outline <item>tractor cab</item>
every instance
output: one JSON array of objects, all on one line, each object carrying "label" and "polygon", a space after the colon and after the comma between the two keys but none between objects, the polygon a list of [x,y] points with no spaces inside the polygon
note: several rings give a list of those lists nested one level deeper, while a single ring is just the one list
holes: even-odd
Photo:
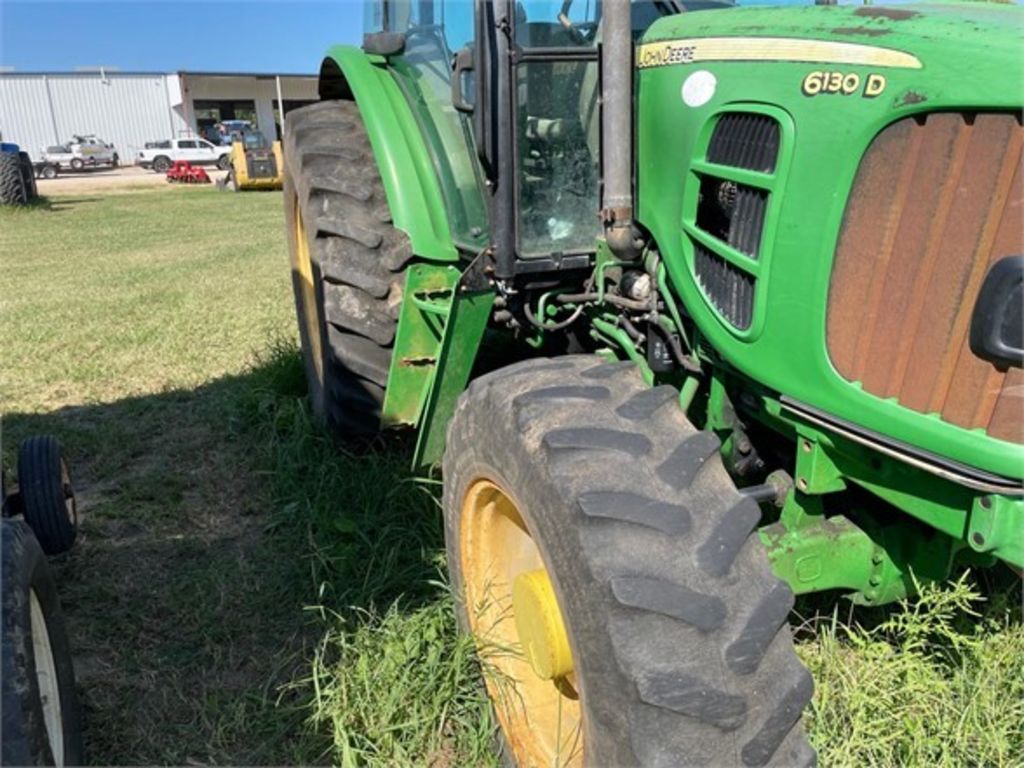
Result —
[{"label": "tractor cab", "polygon": [[[656,19],[685,10],[675,0],[639,0],[628,5],[582,0],[557,0],[526,2],[416,2],[384,0],[367,5],[364,46],[366,53],[384,55],[422,124],[435,127],[426,131],[456,246],[471,254],[490,249],[497,275],[509,280],[516,275],[586,268],[592,263],[597,240],[601,233],[601,113],[600,52],[604,40],[602,10],[615,8],[625,24],[624,41],[616,48],[614,70],[619,80],[633,77],[629,47]],[[631,158],[628,143],[620,149],[627,162]],[[328,62],[325,83],[334,75]]]}]

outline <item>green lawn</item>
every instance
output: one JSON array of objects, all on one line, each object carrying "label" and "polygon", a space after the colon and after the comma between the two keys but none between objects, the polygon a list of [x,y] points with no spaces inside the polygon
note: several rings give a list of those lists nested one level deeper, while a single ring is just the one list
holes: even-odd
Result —
[{"label": "green lawn", "polygon": [[[4,464],[10,465],[18,440],[36,432],[55,432],[66,445],[81,505],[81,537],[74,551],[56,563],[86,718],[86,744],[90,761],[99,764],[211,763],[252,764],[324,763],[427,766],[494,765],[491,721],[468,640],[456,636],[445,576],[436,484],[410,476],[405,444],[389,440],[358,457],[338,450],[309,420],[295,336],[279,193],[227,195],[210,189],[184,188],[58,198],[30,210],[0,210],[0,301],[6,340],[1,377]],[[798,602],[800,650],[819,682],[808,724],[823,765],[1024,765],[1024,652],[1019,583],[995,573],[940,590],[892,611],[856,611],[820,598]]]}]

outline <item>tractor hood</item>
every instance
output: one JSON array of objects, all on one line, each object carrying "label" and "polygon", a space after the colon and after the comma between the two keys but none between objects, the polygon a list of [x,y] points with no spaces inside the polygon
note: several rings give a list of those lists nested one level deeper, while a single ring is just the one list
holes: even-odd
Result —
[{"label": "tractor hood", "polygon": [[[750,7],[690,12],[664,18],[651,25],[641,41],[636,60],[639,68],[715,60],[811,63],[845,65],[872,64],[920,69],[937,97],[987,76],[1005,82],[1024,73],[1024,60],[1021,56],[1023,14],[1018,6],[998,4],[925,3],[890,6],[824,6]],[[1019,86],[1005,90],[1007,105],[1019,100]],[[672,46],[672,42],[695,42],[691,50]],[[929,93],[915,92],[910,99],[928,99]],[[993,106],[989,97],[984,106]]]},{"label": "tractor hood", "polygon": [[1021,174],[1022,8],[979,4],[922,4],[893,6],[750,7],[682,13],[653,23],[636,50],[637,219],[656,241],[672,283],[704,338],[722,361],[760,385],[874,435],[1004,477],[1019,478],[1024,459],[1018,416],[1024,408],[1024,375],[1018,367],[1005,371],[974,354],[966,334],[988,265],[1020,252]]}]

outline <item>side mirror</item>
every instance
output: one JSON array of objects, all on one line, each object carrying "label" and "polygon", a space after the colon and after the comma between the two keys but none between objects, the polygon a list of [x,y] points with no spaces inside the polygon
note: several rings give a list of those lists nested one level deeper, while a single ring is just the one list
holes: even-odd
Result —
[{"label": "side mirror", "polygon": [[982,285],[972,313],[969,341],[970,347],[974,354],[1001,367],[1013,366],[1024,367],[1024,255],[1004,257],[991,267]]}]

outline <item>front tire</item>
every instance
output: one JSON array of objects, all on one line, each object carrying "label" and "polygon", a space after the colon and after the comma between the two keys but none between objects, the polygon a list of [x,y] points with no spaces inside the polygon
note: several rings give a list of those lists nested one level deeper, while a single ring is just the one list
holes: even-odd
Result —
[{"label": "front tire", "polygon": [[18,452],[18,471],[19,489],[26,523],[30,526],[43,549],[49,555],[60,554],[69,550],[75,541],[77,530],[77,509],[69,472],[57,439],[47,434],[26,439],[20,444]]},{"label": "front tire", "polygon": [[4,520],[0,534],[2,554],[2,716],[3,720],[2,761],[3,765],[82,765],[83,755],[80,720],[71,655],[61,614],[55,581],[43,553],[28,527],[20,521]]},{"label": "front tire", "polygon": [[[474,382],[461,400],[450,426],[444,464],[444,513],[449,567],[461,625],[475,635],[507,748],[520,765],[625,765],[807,766],[816,760],[799,719],[814,686],[795,653],[786,617],[794,602],[791,590],[773,574],[755,528],[761,516],[757,503],[740,495],[721,464],[718,439],[689,425],[671,387],[646,388],[632,364],[604,363],[589,355],[532,361],[503,368]],[[561,672],[537,686],[536,648],[556,648],[557,619],[560,615],[568,647],[564,661],[540,666]],[[538,570],[548,576],[557,608],[534,630],[543,600],[522,601],[518,595],[531,594]]]},{"label": "front tire", "polygon": [[339,437],[365,436],[377,432],[390,365],[406,267],[412,255],[407,236],[393,225],[379,171],[356,103],[344,101],[325,101],[289,112],[284,151],[284,193],[295,302],[305,368],[313,411]]}]

